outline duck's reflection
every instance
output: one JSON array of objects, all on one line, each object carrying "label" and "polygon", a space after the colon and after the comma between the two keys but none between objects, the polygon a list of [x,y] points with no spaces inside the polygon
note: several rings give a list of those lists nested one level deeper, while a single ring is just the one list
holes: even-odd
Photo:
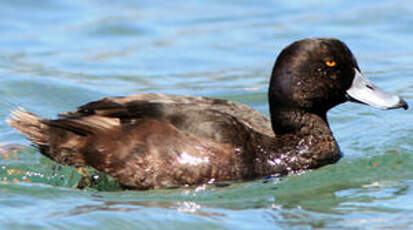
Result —
[{"label": "duck's reflection", "polygon": [[204,209],[208,207],[192,201],[179,201],[175,202],[163,201],[127,201],[123,202],[119,201],[103,201],[99,200],[97,205],[88,205],[76,206],[75,208],[65,212],[57,212],[52,214],[48,216],[48,218],[65,217],[82,215],[87,214],[94,212],[139,212],[147,209],[148,208],[159,208],[169,210],[174,210],[183,213],[193,214],[206,217],[211,217],[224,216],[224,214]]}]

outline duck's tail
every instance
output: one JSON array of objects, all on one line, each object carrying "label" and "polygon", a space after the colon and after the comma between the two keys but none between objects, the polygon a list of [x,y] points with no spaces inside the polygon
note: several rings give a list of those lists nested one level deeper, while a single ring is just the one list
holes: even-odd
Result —
[{"label": "duck's tail", "polygon": [[[40,152],[47,157],[59,163],[67,165],[85,165],[84,152],[81,151],[85,143],[84,139],[90,129],[91,130],[96,127],[95,123],[100,124],[104,118],[95,120],[87,118],[61,119],[51,120],[39,117],[32,113],[26,111],[22,108],[20,108],[11,112],[11,118],[5,121],[11,126],[23,134],[27,136],[29,140],[37,146]],[[101,127],[102,125],[97,128],[104,128],[109,125]],[[91,120],[96,122],[87,122]]]},{"label": "duck's tail", "polygon": [[11,119],[7,119],[6,122],[11,126],[23,134],[27,136],[29,140],[36,144],[40,146],[47,145],[47,136],[48,126],[41,121],[45,120],[32,113],[25,111],[22,107],[11,112]]}]

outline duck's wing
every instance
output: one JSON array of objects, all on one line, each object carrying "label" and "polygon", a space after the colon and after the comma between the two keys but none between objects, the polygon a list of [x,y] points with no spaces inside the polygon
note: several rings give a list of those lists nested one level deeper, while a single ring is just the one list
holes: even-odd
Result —
[{"label": "duck's wing", "polygon": [[[113,118],[118,118],[124,122],[129,122],[134,120],[143,118],[160,119],[166,119],[170,121],[179,128],[185,129],[192,120],[196,126],[196,120],[204,114],[210,114],[210,117],[214,112],[218,118],[221,115],[233,117],[239,122],[255,131],[268,136],[274,136],[271,126],[271,122],[266,116],[255,110],[245,105],[235,102],[219,99],[196,96],[153,94],[139,94],[125,97],[108,97],[97,101],[91,102],[80,107],[75,111],[58,115],[60,118],[67,119],[90,115],[95,115]],[[186,120],[185,125],[181,124],[184,119]]]}]

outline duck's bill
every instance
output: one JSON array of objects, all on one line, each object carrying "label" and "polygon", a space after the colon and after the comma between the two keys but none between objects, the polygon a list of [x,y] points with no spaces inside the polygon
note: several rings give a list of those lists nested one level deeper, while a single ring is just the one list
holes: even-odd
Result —
[{"label": "duck's bill", "polygon": [[349,100],[360,103],[369,105],[376,108],[383,109],[394,109],[401,108],[408,109],[408,105],[405,100],[396,95],[391,94],[383,91],[379,88],[371,83],[365,76],[356,69],[355,70],[355,76],[352,83],[351,87],[347,91],[347,96]]}]

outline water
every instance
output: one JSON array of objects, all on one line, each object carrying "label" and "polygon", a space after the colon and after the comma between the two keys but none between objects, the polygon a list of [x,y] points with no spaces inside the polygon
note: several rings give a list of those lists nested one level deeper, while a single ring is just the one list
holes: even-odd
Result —
[{"label": "water", "polygon": [[[53,117],[56,113],[74,109],[78,105],[106,96],[125,95],[148,92],[201,95],[240,101],[268,115],[266,96],[267,84],[272,65],[279,51],[292,41],[306,37],[320,36],[337,37],[346,42],[358,59],[360,67],[373,82],[387,90],[401,95],[413,106],[413,26],[413,6],[410,1],[277,1],[200,1],[54,1],[5,0],[0,2],[0,97],[0,118],[5,121],[10,110],[21,106],[42,116]],[[0,229],[260,229],[310,229],[315,228],[350,229],[413,229],[413,127],[411,110],[382,111],[356,104],[344,104],[329,112],[329,121],[345,157],[339,163],[299,175],[293,175],[279,179],[234,183],[226,187],[205,186],[144,192],[83,190],[72,189],[73,181],[79,179],[79,175],[70,168],[64,168],[56,175],[56,166],[29,147],[29,143],[19,134],[4,123],[0,123],[0,165],[5,167],[0,175],[6,182],[0,183]],[[12,168],[38,173],[31,176],[31,183],[21,178],[12,178]]]}]

